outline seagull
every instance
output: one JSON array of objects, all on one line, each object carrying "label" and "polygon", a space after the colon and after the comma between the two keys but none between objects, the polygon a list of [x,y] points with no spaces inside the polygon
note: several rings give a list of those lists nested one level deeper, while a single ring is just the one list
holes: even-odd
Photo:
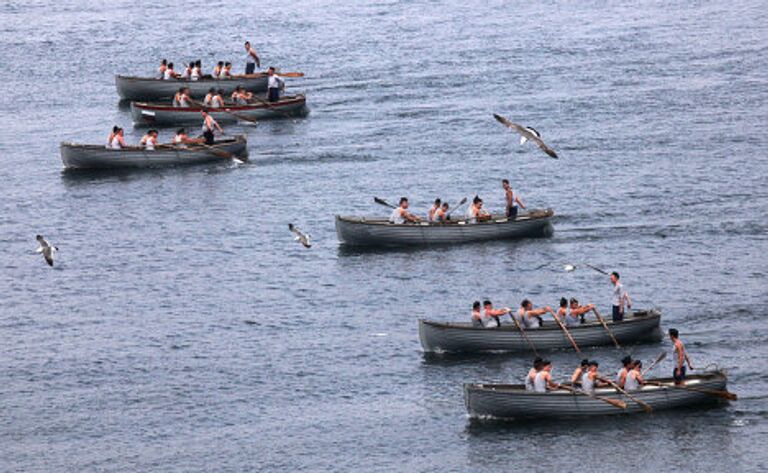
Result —
[{"label": "seagull", "polygon": [[570,264],[565,264],[564,266],[564,270],[567,272],[571,272],[575,270],[576,268],[574,265]]},{"label": "seagull", "polygon": [[530,140],[536,144],[541,150],[551,157],[557,159],[558,157],[557,153],[543,142],[540,138],[540,133],[531,127],[524,127],[518,124],[514,123],[503,117],[497,114],[493,114],[494,118],[507,127],[515,131],[521,135],[521,139],[520,141],[521,145]]},{"label": "seagull", "polygon": [[54,263],[54,253],[59,250],[57,247],[53,246],[41,235],[36,235],[36,239],[40,246],[36,250],[37,253],[42,253],[43,256],[48,265],[52,267]]},{"label": "seagull", "polygon": [[310,235],[304,233],[296,227],[290,222],[288,225],[289,230],[295,234],[295,241],[299,241],[304,247],[309,248],[311,247],[310,239]]}]

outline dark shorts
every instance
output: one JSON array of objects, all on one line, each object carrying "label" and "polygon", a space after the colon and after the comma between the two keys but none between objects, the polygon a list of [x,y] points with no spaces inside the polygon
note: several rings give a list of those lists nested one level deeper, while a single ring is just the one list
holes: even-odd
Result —
[{"label": "dark shorts", "polygon": [[620,306],[614,306],[616,305],[612,306],[612,318],[613,322],[623,321],[623,313]]},{"label": "dark shorts", "polygon": [[214,144],[214,134],[211,130],[206,130],[203,134],[203,136],[205,140],[205,144],[210,145]]},{"label": "dark shorts", "polygon": [[518,213],[518,208],[519,207],[515,206],[513,207],[508,207],[506,211],[506,216],[510,219],[515,220]]},{"label": "dark shorts", "polygon": [[271,102],[275,102],[279,101],[280,97],[280,89],[278,88],[269,88],[268,91],[268,101]]},{"label": "dark shorts", "polygon": [[254,73],[256,64],[255,63],[247,62],[246,65],[245,70],[245,74],[252,74]]},{"label": "dark shorts", "polygon": [[680,382],[683,381],[686,375],[686,367],[685,365],[681,367],[680,372],[680,376],[676,375],[677,369],[673,369],[673,377],[676,382]]}]

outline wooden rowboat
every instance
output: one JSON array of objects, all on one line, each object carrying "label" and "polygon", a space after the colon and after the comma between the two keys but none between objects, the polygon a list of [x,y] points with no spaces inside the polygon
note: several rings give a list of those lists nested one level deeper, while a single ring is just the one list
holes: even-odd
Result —
[{"label": "wooden rowboat", "polygon": [[[458,352],[471,353],[495,351],[500,352],[531,351],[529,343],[508,316],[503,316],[502,327],[490,328],[475,327],[469,322],[446,323],[427,320],[419,320],[419,335],[422,347],[425,352]],[[657,310],[628,312],[622,322],[605,321],[619,343],[654,342],[661,340],[660,323],[661,313]],[[546,320],[542,328],[525,330],[525,334],[537,350],[560,349],[569,349],[572,345],[562,330],[554,321]],[[567,328],[579,347],[591,346],[611,345],[613,342],[606,330],[599,322],[595,321]]]},{"label": "wooden rowboat", "polygon": [[245,136],[239,135],[232,138],[218,141],[213,145],[187,145],[187,147],[177,147],[170,145],[160,145],[157,149],[150,151],[135,147],[129,147],[121,149],[112,149],[99,145],[86,145],[64,142],[60,144],[61,159],[66,169],[105,169],[142,168],[166,166],[199,164],[208,162],[229,160],[233,157],[247,158],[247,141]]},{"label": "wooden rowboat", "polygon": [[[228,105],[222,109],[204,107],[217,122],[234,122],[242,117],[247,120],[275,118],[281,118],[307,115],[305,95],[283,96],[280,101],[271,103],[265,101],[247,105]],[[138,102],[131,102],[131,112],[134,123],[138,125],[156,126],[186,124],[198,124],[202,122],[200,113],[203,108],[198,106],[186,107],[175,107],[169,104]]]},{"label": "wooden rowboat", "polygon": [[231,94],[238,85],[249,92],[265,92],[267,88],[267,76],[264,72],[246,75],[236,75],[229,79],[222,79],[204,78],[197,80],[178,79],[164,80],[157,78],[116,75],[115,80],[118,93],[122,100],[142,101],[171,100],[180,87],[188,87],[192,97],[204,97],[208,92],[210,88],[221,89],[224,94]]},{"label": "wooden rowboat", "polygon": [[[494,384],[473,384],[464,384],[464,395],[466,408],[471,417],[497,419],[531,419],[585,417],[624,414],[635,414],[645,412],[641,404],[611,388],[599,388],[595,390],[595,395],[606,399],[626,402],[626,409],[620,408],[605,401],[563,390],[559,390],[542,393],[526,391],[524,385]],[[721,393],[726,389],[727,377],[723,371],[714,371],[686,377],[685,388],[675,387],[672,378],[651,379],[663,386],[647,385],[638,390],[628,392],[631,396],[646,404],[656,411],[724,402],[723,398],[712,393]]]},{"label": "wooden rowboat", "polygon": [[553,233],[551,219],[554,214],[553,209],[535,210],[520,214],[514,221],[501,215],[494,215],[490,221],[470,224],[463,219],[446,223],[434,223],[426,222],[399,224],[389,223],[387,219],[344,216],[336,216],[336,227],[338,238],[342,244],[353,246],[402,246],[456,244],[477,241],[549,236]]}]

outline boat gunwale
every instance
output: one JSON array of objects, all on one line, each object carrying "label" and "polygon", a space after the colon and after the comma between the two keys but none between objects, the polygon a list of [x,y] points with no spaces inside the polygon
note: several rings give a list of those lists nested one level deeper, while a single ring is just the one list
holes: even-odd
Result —
[{"label": "boat gunwale", "polygon": [[359,217],[336,215],[336,220],[349,224],[365,226],[384,226],[394,228],[406,228],[410,229],[423,228],[452,228],[457,226],[474,228],[479,226],[502,225],[540,221],[544,221],[550,219],[555,215],[553,209],[549,208],[545,209],[536,209],[545,213],[542,215],[535,215],[523,214],[512,220],[502,214],[492,215],[490,220],[473,223],[468,223],[467,219],[453,220],[449,222],[432,222],[424,221],[416,223],[407,223],[399,224],[391,223],[385,218],[378,218],[375,220],[368,220],[364,217]]},{"label": "boat gunwale", "polygon": [[185,147],[178,147],[170,143],[164,143],[158,144],[155,150],[148,150],[139,146],[128,146],[118,149],[110,148],[105,145],[87,144],[82,144],[64,141],[60,143],[60,147],[64,147],[76,149],[91,150],[107,151],[116,153],[141,151],[145,152],[160,151],[169,151],[192,152],[203,151],[212,149],[217,149],[241,143],[247,144],[247,140],[246,135],[236,135],[230,139],[217,141],[212,145],[198,145],[192,144]]},{"label": "boat gunwale", "polygon": [[[488,328],[484,327],[477,327],[468,322],[443,322],[420,318],[419,323],[442,329],[452,329],[482,331],[490,333],[497,332],[507,332],[518,333],[519,329],[514,324],[506,324],[499,327]],[[612,326],[635,324],[646,322],[655,318],[660,320],[662,313],[655,309],[648,309],[650,310],[634,312],[631,318],[626,318],[618,323],[611,320],[606,320],[607,325]],[[603,326],[600,322],[589,322],[584,324],[580,324],[576,326],[568,327],[568,331],[580,331],[584,329],[598,328]],[[550,331],[561,331],[560,327],[555,324],[540,327],[535,329],[529,329],[533,332]],[[644,315],[633,315],[637,313]]]}]

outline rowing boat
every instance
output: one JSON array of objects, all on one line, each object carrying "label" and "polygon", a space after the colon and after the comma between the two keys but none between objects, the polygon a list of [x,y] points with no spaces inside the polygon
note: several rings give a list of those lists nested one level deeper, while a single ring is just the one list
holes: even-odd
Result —
[{"label": "rowing boat", "polygon": [[535,210],[521,214],[515,219],[509,219],[501,215],[495,215],[488,221],[476,223],[468,223],[465,219],[445,223],[423,222],[399,224],[389,223],[387,219],[345,216],[336,216],[335,222],[338,238],[342,244],[353,246],[401,246],[455,244],[478,241],[547,236],[552,236],[553,230],[551,219],[554,214],[553,209]]},{"label": "rowing boat", "polygon": [[[465,405],[470,416],[476,418],[507,419],[527,419],[562,418],[643,413],[644,409],[640,403],[620,393],[611,387],[595,389],[594,395],[606,399],[626,402],[626,409],[619,408],[605,401],[564,390],[559,390],[542,393],[526,391],[524,385],[471,383],[464,385],[464,393]],[[651,407],[654,411],[703,405],[723,402],[723,398],[712,394],[724,392],[727,384],[726,374],[722,371],[711,371],[705,373],[686,377],[685,388],[675,387],[672,378],[662,378],[650,380],[661,384],[661,386],[644,385],[641,389],[630,392],[631,396]]]},{"label": "rowing boat", "polygon": [[[505,316],[501,327],[493,328],[475,327],[471,322],[457,322],[447,323],[421,319],[419,323],[419,335],[422,347],[425,352],[462,352],[467,353],[496,351],[501,352],[530,351],[530,345],[514,323]],[[661,312],[655,309],[627,313],[622,322],[605,321],[618,341],[622,343],[651,342],[659,341],[661,337],[660,326]],[[537,350],[558,349],[566,349],[572,346],[569,339],[555,322],[545,321],[545,325],[540,328],[526,330],[525,334],[530,342]],[[592,346],[609,345],[613,343],[608,332],[598,321],[594,321],[567,328],[579,346]]]},{"label": "rowing boat", "polygon": [[178,147],[170,145],[160,145],[154,150],[147,150],[137,147],[128,147],[120,149],[112,149],[99,145],[88,145],[65,142],[60,144],[61,159],[66,169],[103,169],[140,168],[197,164],[230,159],[234,156],[242,158],[247,157],[247,141],[245,136],[239,135],[232,138],[221,140],[210,146],[204,145],[187,145],[187,147]]},{"label": "rowing boat", "polygon": [[115,80],[118,93],[122,100],[143,101],[150,101],[168,99],[172,99],[180,87],[189,87],[191,97],[204,97],[208,92],[210,88],[220,89],[225,94],[231,94],[237,86],[251,92],[264,92],[267,88],[267,77],[266,72],[246,75],[236,75],[228,79],[202,78],[198,80],[179,79],[165,80],[157,78],[116,75]]},{"label": "rowing boat", "polygon": [[200,113],[203,109],[208,111],[211,116],[218,122],[234,122],[240,119],[250,120],[299,116],[306,115],[307,111],[305,95],[283,96],[278,102],[268,102],[264,101],[247,105],[227,105],[223,108],[215,108],[194,106],[188,107],[175,107],[169,104],[138,102],[131,102],[131,112],[134,123],[138,125],[156,126],[186,124],[198,124],[202,121]]}]

